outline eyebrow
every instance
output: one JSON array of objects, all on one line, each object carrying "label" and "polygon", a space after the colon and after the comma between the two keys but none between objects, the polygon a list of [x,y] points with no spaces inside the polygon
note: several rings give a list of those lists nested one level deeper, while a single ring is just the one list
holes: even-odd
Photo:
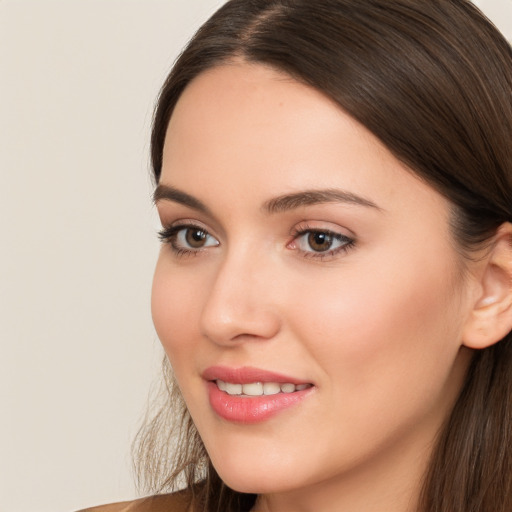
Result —
[{"label": "eyebrow", "polygon": [[162,200],[167,200],[175,202],[191,208],[203,213],[211,216],[211,212],[206,205],[196,198],[171,186],[159,184],[156,188],[153,194],[153,202],[156,203]]},{"label": "eyebrow", "polygon": [[[271,214],[288,211],[317,204],[334,203],[341,203],[350,204],[367,207],[382,211],[380,207],[372,201],[368,199],[344,190],[336,189],[322,189],[320,190],[308,190],[276,197],[267,201],[263,205],[263,210]],[[167,200],[175,202],[199,211],[208,215],[212,215],[210,210],[203,202],[192,196],[171,186],[159,184],[156,188],[153,194],[153,202],[156,203],[162,200]]]},{"label": "eyebrow", "polygon": [[274,213],[283,212],[299,208],[318,204],[333,203],[343,203],[357,205],[371,208],[382,211],[380,207],[372,201],[368,199],[344,190],[336,189],[324,189],[322,190],[309,190],[280,196],[272,199],[264,203],[263,208],[269,213]]}]

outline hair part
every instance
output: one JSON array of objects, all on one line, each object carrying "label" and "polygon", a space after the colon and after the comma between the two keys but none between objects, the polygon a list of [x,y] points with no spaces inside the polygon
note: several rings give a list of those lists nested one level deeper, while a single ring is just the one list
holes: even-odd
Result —
[{"label": "hair part", "polygon": [[[508,42],[469,0],[242,0],[230,0],[202,26],[181,55],[162,88],[155,112],[151,143],[151,157],[155,182],[159,182],[166,131],[175,106],[186,86],[205,70],[237,60],[266,65],[322,92],[375,135],[411,171],[450,200],[453,210],[451,222],[457,248],[467,259],[488,242],[501,224],[512,219],[512,50]],[[512,511],[512,341],[510,332],[499,344],[475,353],[463,390],[440,435],[425,481],[418,510],[422,512],[479,512],[483,510],[506,512]],[[154,492],[172,488],[184,474],[187,486],[196,490],[198,510],[223,512],[249,510],[255,498],[226,488],[216,473],[175,386],[166,387],[174,410],[167,402],[139,435],[138,455]],[[170,420],[178,420],[178,455],[170,456],[171,436],[168,425]]]}]

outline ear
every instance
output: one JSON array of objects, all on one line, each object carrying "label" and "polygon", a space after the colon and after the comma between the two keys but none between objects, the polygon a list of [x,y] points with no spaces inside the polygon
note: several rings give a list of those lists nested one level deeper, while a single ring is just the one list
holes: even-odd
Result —
[{"label": "ear", "polygon": [[478,281],[478,292],[468,319],[464,328],[462,341],[465,346],[474,349],[482,349],[490,346],[500,341],[512,330],[512,223],[503,223],[494,237],[493,244],[484,257],[478,264],[478,271],[476,277]]}]

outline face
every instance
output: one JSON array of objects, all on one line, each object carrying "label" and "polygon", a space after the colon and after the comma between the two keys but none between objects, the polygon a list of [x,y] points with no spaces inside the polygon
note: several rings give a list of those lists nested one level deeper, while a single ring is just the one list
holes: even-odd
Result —
[{"label": "face", "polygon": [[161,220],[163,243],[155,274],[152,301],[154,323],[191,414],[216,469],[227,484],[242,492],[277,493],[336,483],[373,471],[416,475],[432,441],[460,389],[467,363],[460,341],[468,302],[458,256],[449,229],[449,206],[446,200],[410,172],[369,132],[319,92],[263,66],[235,63],[205,72],[187,87],[174,110],[165,141],[162,175],[155,199]]}]

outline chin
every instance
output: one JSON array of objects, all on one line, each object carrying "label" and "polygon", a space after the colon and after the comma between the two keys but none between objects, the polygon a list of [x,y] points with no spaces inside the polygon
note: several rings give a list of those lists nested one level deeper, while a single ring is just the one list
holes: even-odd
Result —
[{"label": "chin", "polygon": [[257,475],[251,471],[243,471],[238,474],[223,472],[218,471],[219,475],[224,483],[229,487],[234,490],[241,493],[256,494],[270,494],[290,490],[298,484],[295,482],[282,482],[276,479],[274,474],[272,473],[268,475]]},{"label": "chin", "polygon": [[259,457],[245,457],[241,454],[237,457],[224,457],[219,461],[212,459],[212,462],[218,474],[224,483],[233,490],[243,493],[258,494],[269,494],[289,491],[295,489],[302,480],[301,475],[297,475],[297,468],[295,464],[291,465],[286,463],[276,464],[274,460],[269,456]]}]

